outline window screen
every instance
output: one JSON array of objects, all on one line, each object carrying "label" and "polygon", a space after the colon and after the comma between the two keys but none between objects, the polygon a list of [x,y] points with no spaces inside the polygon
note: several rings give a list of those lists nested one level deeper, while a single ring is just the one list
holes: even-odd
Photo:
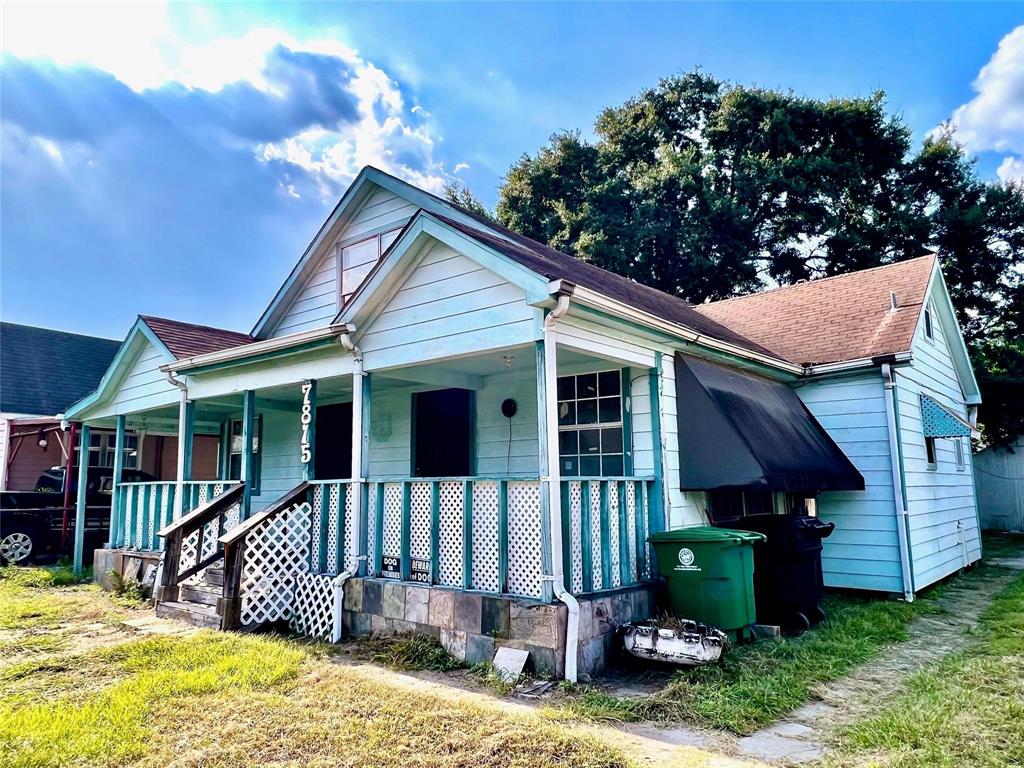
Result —
[{"label": "window screen", "polygon": [[600,477],[624,475],[623,407],[620,370],[598,372],[558,377],[559,455],[562,475],[569,476]]},{"label": "window screen", "polygon": [[341,249],[341,303],[344,304],[366,278],[380,257],[395,240],[401,231],[401,227],[393,230],[374,236],[345,247]]}]

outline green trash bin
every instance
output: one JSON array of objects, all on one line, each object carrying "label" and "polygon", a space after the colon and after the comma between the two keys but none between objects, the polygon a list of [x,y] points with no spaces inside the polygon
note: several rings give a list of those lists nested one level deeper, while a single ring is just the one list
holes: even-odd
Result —
[{"label": "green trash bin", "polygon": [[753,545],[766,539],[762,533],[703,526],[679,529],[653,534],[650,539],[656,553],[660,574],[666,578],[672,611],[679,617],[700,621],[721,628],[735,641],[752,637],[751,627],[756,618],[753,578]]}]

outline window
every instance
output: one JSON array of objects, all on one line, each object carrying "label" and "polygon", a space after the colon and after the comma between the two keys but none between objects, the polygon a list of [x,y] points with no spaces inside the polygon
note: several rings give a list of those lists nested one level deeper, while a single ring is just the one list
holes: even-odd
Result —
[{"label": "window", "polygon": [[720,524],[738,520],[745,517],[776,514],[775,493],[768,491],[745,491],[733,489],[718,489],[707,492],[708,510],[711,521],[716,524]]},{"label": "window", "polygon": [[341,249],[341,304],[346,303],[353,293],[366,278],[380,257],[395,240],[402,229],[398,228],[366,239],[352,244]]},{"label": "window", "polygon": [[[242,433],[242,419],[230,421],[230,432],[228,456],[228,480],[241,480],[241,464],[243,444]],[[252,494],[259,494],[261,471],[261,458],[260,447],[262,431],[262,415],[258,415],[255,420],[255,431],[252,450],[254,463],[253,470],[253,481]]]},{"label": "window", "polygon": [[[88,456],[88,467],[94,467],[113,468],[116,451],[116,433],[98,432],[91,432]],[[127,469],[136,469],[138,465],[139,454],[138,447],[138,438],[136,434],[125,433],[123,451],[123,467]]]},{"label": "window", "polygon": [[924,310],[924,332],[927,339],[934,340],[934,332],[931,306],[927,305]]},{"label": "window", "polygon": [[961,438],[954,438],[954,445],[957,471],[965,471],[965,458],[963,442]]},{"label": "window", "polygon": [[559,437],[559,456],[562,474],[568,476],[621,476],[625,473],[623,427],[622,376],[619,369],[578,375],[559,377],[557,382]]},{"label": "window", "polygon": [[932,437],[926,437],[925,440],[926,454],[927,464],[929,469],[935,469],[937,466],[936,438]]}]

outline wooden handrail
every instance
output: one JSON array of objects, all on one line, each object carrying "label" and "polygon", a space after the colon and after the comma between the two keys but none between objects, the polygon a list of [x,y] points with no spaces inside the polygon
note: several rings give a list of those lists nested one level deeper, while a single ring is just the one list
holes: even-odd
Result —
[{"label": "wooden handrail", "polygon": [[240,626],[242,597],[241,591],[242,573],[248,533],[262,523],[291,508],[298,502],[307,499],[311,485],[307,482],[302,482],[259,513],[217,539],[223,548],[224,564],[224,574],[221,598],[218,603],[218,611],[223,629],[233,629]]},{"label": "wooden handrail", "polygon": [[239,501],[244,489],[244,483],[239,483],[173,522],[158,531],[157,535],[165,538],[179,531],[185,536],[213,519],[223,508],[232,506]]},{"label": "wooden handrail", "polygon": [[248,532],[261,523],[273,517],[291,507],[299,500],[307,495],[310,484],[304,481],[266,508],[218,538],[219,542],[226,547],[235,543],[246,536]]}]

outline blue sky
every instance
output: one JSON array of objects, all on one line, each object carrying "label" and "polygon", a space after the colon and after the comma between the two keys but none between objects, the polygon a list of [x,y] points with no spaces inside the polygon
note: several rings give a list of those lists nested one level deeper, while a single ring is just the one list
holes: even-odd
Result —
[{"label": "blue sky", "polygon": [[433,190],[456,178],[492,205],[502,176],[520,154],[537,150],[555,130],[579,129],[588,135],[600,108],[620,103],[663,76],[699,67],[721,78],[819,97],[867,95],[880,88],[919,138],[951,118],[988,178],[1024,177],[1024,7],[1017,3],[985,4],[465,4],[324,4],[198,4],[123,6],[4,5],[0,124],[0,316],[8,320],[121,338],[139,312],[248,331],[359,167],[369,162]]}]

